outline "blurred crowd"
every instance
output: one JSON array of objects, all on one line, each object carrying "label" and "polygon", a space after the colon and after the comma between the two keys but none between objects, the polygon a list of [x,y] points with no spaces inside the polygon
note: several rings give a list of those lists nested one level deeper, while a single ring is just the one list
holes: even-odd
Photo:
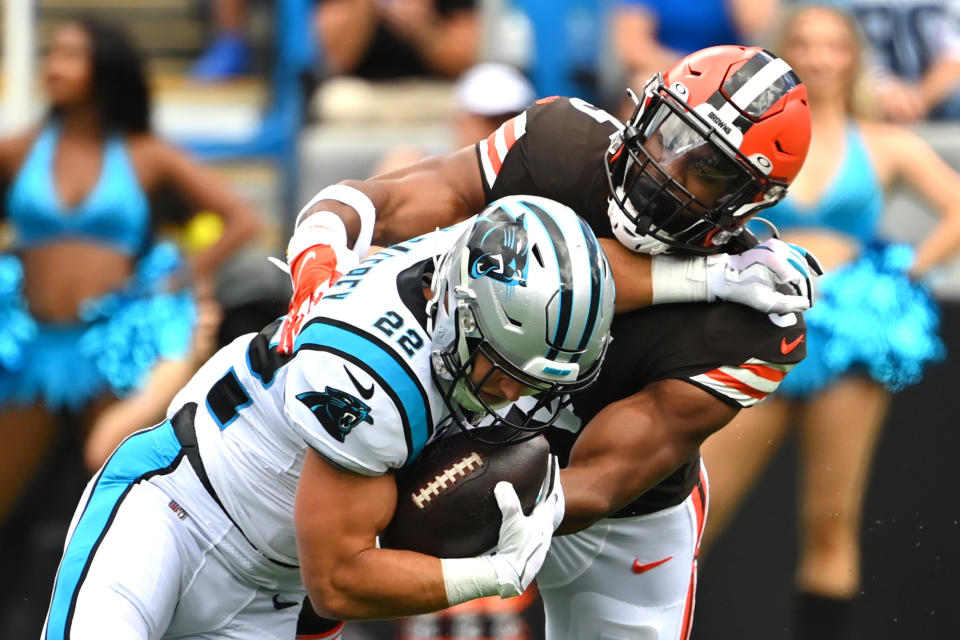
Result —
[{"label": "blurred crowd", "polygon": [[[520,1],[485,3],[474,0],[314,0],[310,36],[316,41],[318,75],[325,81],[350,78],[377,84],[415,80],[440,81],[454,79],[479,62],[505,61],[529,71],[534,62],[530,51],[537,29],[522,10],[537,3]],[[716,44],[770,44],[785,12],[805,2],[798,0],[703,0],[681,3],[652,0],[567,0],[556,4],[556,11],[575,9],[574,16],[593,15],[588,24],[597,33],[575,35],[593,44],[593,64],[606,68],[585,73],[593,81],[576,85],[601,103],[619,93],[625,81],[636,86],[690,52]],[[954,119],[959,116],[957,88],[960,83],[960,6],[951,0],[932,2],[924,0],[828,0],[822,3],[852,14],[864,42],[876,117],[904,124],[928,119]],[[190,71],[197,82],[223,82],[253,72],[252,48],[245,33],[249,0],[211,0],[214,38]],[[490,52],[481,39],[486,35],[499,46],[508,38],[523,40],[521,44]],[[484,9],[497,15],[492,27],[484,20]],[[518,13],[527,30],[514,28]],[[584,70],[572,68],[571,75]]]},{"label": "blurred crowd", "polygon": [[[0,602],[0,637],[37,636],[70,513],[86,482],[127,434],[161,420],[172,395],[216,348],[286,312],[290,280],[264,259],[284,250],[263,240],[265,217],[210,168],[152,132],[147,78],[137,46],[124,29],[95,15],[60,24],[43,44],[42,80],[47,107],[41,120],[0,140],[0,207],[6,226],[0,268],[3,325],[0,341],[0,562],[7,570]],[[540,97],[569,90],[626,120],[635,108],[623,89],[641,94],[647,79],[693,51],[718,44],[762,44],[787,59],[810,88],[814,127],[812,150],[820,174],[802,173],[795,186],[802,207],[822,206],[848,163],[862,163],[874,176],[850,207],[874,211],[868,229],[840,229],[826,224],[826,239],[808,233],[817,221],[798,224],[797,242],[814,245],[832,268],[855,260],[859,252],[836,240],[845,231],[864,244],[874,241],[887,185],[904,180],[943,216],[937,231],[920,244],[907,270],[918,281],[932,266],[952,257],[960,212],[960,179],[934,152],[898,126],[960,118],[960,2],[917,0],[836,0],[818,8],[784,0],[557,0],[552,11],[592,16],[586,27],[566,24],[570,37],[590,44],[590,57],[572,56],[561,32],[551,61],[534,56],[536,39],[559,36],[536,2],[460,0],[303,0],[305,20],[287,37],[307,39],[316,57],[302,72],[310,80],[298,121],[302,127],[377,131],[441,125],[446,133],[417,145],[409,139],[379,149],[370,174],[386,173],[432,154],[458,149],[485,138]],[[857,591],[857,520],[873,448],[890,399],[880,383],[866,382],[833,398],[834,405],[870,409],[832,415],[862,433],[833,443],[827,426],[807,452],[809,475],[846,454],[853,472],[839,487],[810,479],[803,517],[808,531],[798,584],[803,592],[836,604]],[[214,87],[256,74],[266,66],[249,17],[274,8],[254,0],[210,0],[201,7],[209,19],[209,43],[185,73],[193,84]],[[769,454],[759,443],[735,472],[722,464],[744,453],[741,440],[777,441],[799,402],[812,435],[819,416],[834,411],[805,396],[782,398],[745,412],[735,443],[717,441],[705,456],[718,458],[718,525],[708,539],[716,536]],[[483,633],[502,638],[534,637],[515,611],[498,609]],[[451,620],[441,616],[402,624],[396,632],[408,638],[428,637]],[[889,164],[889,149],[910,147],[919,170]],[[487,613],[474,607],[458,625],[476,630]],[[559,66],[561,83],[550,84],[536,70],[545,65]],[[327,158],[326,182],[360,176],[336,174],[337,158]],[[860,155],[833,162],[854,147]]]}]

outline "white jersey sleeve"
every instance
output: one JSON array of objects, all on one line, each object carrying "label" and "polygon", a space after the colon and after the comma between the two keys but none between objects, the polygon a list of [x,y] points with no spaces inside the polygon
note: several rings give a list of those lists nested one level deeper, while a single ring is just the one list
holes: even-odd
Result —
[{"label": "white jersey sleeve", "polygon": [[321,319],[304,327],[295,358],[287,365],[284,411],[300,435],[307,444],[337,466],[365,475],[379,475],[404,465],[426,440],[430,412],[426,392],[413,372],[390,347],[371,334],[346,324]]}]

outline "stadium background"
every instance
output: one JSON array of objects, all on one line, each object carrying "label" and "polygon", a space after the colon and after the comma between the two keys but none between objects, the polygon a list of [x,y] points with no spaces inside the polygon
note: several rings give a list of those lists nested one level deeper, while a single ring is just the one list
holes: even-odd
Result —
[{"label": "stadium background", "polygon": [[[266,252],[281,247],[294,212],[319,188],[346,177],[364,177],[384,150],[413,143],[439,151],[447,146],[450,134],[444,122],[333,127],[310,121],[309,90],[317,81],[314,44],[301,31],[310,0],[252,1],[249,30],[255,53],[255,74],[226,84],[203,86],[189,82],[186,69],[204,46],[210,30],[210,8],[200,0],[3,0],[0,133],[13,131],[33,121],[44,107],[35,82],[36,54],[56,23],[80,11],[101,12],[127,26],[150,61],[158,130],[217,167],[240,193],[255,203],[265,215],[268,232],[257,241]],[[862,597],[857,601],[851,638],[956,637],[960,631],[960,615],[953,601],[960,590],[960,554],[955,543],[960,532],[960,505],[952,486],[953,457],[960,440],[951,403],[960,376],[953,357],[930,370],[922,383],[896,396],[873,471],[864,520],[864,579]],[[791,604],[790,584],[795,552],[793,450],[789,446],[771,468],[731,530],[703,563],[694,638],[774,638],[786,636]],[[600,100],[596,87],[608,82],[609,49],[603,36],[605,0],[480,0],[484,32],[481,59],[497,59],[525,66],[539,95],[566,94]],[[3,573],[0,609],[0,638],[37,637],[66,527],[86,477],[72,441],[64,436],[41,481],[31,489],[9,527],[0,536],[0,567]],[[960,265],[955,264],[941,273],[933,285],[943,305],[943,336],[951,353],[960,349]],[[887,235],[907,241],[918,239],[934,220],[906,194],[892,200],[886,219]],[[923,123],[915,128],[954,167],[960,169],[960,125]],[[391,638],[396,628],[391,622],[349,626],[345,638]],[[528,613],[531,629],[539,629],[541,615],[534,609]]]}]

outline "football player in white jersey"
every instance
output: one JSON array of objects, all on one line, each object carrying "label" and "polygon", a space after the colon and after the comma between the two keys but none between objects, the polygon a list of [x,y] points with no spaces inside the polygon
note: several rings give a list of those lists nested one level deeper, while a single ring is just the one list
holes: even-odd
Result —
[{"label": "football player in white jersey", "polygon": [[[71,523],[44,630],[44,638],[293,638],[300,603],[307,593],[319,614],[341,619],[393,617],[435,610],[481,596],[521,594],[538,570],[565,507],[553,464],[532,514],[524,517],[512,486],[503,482],[494,490],[504,516],[496,555],[444,560],[412,552],[376,548],[376,536],[390,521],[397,499],[392,472],[415,459],[425,444],[450,425],[466,428],[523,396],[536,395],[542,408],[558,414],[564,397],[595,380],[608,345],[614,295],[612,274],[594,234],[569,208],[547,199],[522,196],[498,200],[473,219],[381,250],[345,272],[305,319],[290,356],[278,352],[280,322],[236,340],[216,353],[173,400],[165,422],[128,437],[89,484]],[[522,437],[542,427],[499,418],[503,433]]]},{"label": "football player in white jersey", "polygon": [[[737,411],[762,399],[804,355],[804,325],[798,313],[812,303],[812,282],[821,269],[808,253],[775,239],[760,244],[743,228],[747,220],[781,199],[804,161],[810,136],[810,119],[804,86],[786,62],[761,48],[732,46],[713,47],[691,54],[662,75],[651,77],[626,123],[576,98],[544,97],[477,145],[363,181],[351,181],[321,190],[295,233],[317,226],[313,239],[337,247],[334,230],[346,228],[358,246],[433,224],[450,224],[481,203],[509,194],[536,193],[572,206],[600,237],[615,272],[618,311],[612,330],[616,342],[596,388],[573,399],[574,421],[559,420],[549,434],[552,452],[570,460],[562,475],[567,501],[565,521],[537,580],[545,605],[548,638],[686,638],[692,622],[699,541],[708,501],[706,476],[700,474],[699,443],[733,419]],[[294,295],[285,331],[289,343],[304,313],[327,286],[331,268],[293,261]]]}]

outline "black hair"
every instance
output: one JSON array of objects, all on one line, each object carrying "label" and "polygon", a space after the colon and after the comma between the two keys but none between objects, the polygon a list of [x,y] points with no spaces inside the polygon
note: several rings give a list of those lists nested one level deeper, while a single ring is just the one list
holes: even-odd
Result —
[{"label": "black hair", "polygon": [[[80,27],[89,36],[91,47],[91,89],[93,101],[97,107],[105,129],[127,133],[144,133],[150,130],[150,101],[147,81],[142,57],[125,30],[115,24],[97,17],[81,16],[69,22]],[[53,114],[58,115],[55,108]]]}]

